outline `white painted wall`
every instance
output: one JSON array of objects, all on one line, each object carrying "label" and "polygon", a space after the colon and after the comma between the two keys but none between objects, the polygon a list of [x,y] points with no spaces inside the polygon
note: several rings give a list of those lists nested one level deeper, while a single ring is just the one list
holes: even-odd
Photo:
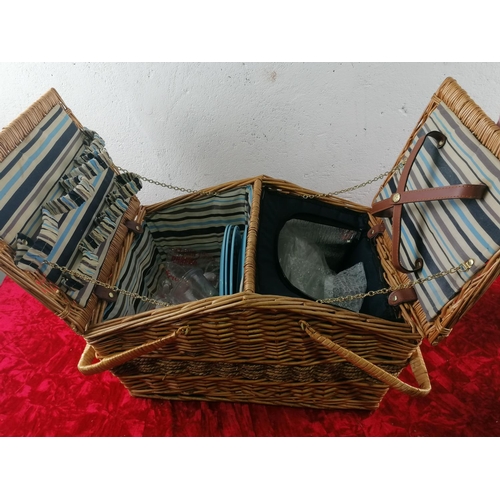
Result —
[{"label": "white painted wall", "polygon": [[[108,149],[116,164],[146,176],[181,186],[197,189],[260,174],[282,178],[319,191],[332,191],[365,181],[390,168],[432,95],[446,76],[452,76],[496,122],[500,113],[500,63],[343,63],[4,63],[0,64],[0,126],[6,125],[48,89],[54,86],[83,124],[97,131],[106,141]],[[146,185],[140,197],[144,205],[172,197],[178,193]],[[345,197],[364,204],[370,204],[379,182]]]}]

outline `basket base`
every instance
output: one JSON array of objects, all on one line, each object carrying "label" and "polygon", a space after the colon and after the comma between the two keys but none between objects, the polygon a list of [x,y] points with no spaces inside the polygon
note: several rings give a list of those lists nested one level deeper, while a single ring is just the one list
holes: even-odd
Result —
[{"label": "basket base", "polygon": [[205,377],[186,379],[175,379],[165,380],[164,376],[150,377],[146,380],[142,377],[120,377],[121,382],[127,387],[131,395],[135,397],[172,400],[240,403],[254,403],[267,405],[337,410],[341,409],[362,410],[376,410],[388,390],[387,386],[361,380],[332,383],[293,383],[277,384],[244,380],[233,380],[209,379]]}]

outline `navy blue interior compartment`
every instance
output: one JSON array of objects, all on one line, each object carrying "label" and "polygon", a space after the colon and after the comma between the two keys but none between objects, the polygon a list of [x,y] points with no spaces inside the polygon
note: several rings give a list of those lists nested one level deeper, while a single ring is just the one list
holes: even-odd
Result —
[{"label": "navy blue interior compartment", "polygon": [[[335,271],[339,272],[350,267],[359,262],[363,263],[367,281],[367,291],[376,290],[389,286],[383,278],[383,271],[374,244],[366,235],[369,229],[368,215],[322,202],[316,199],[308,199],[264,187],[262,195],[257,243],[256,264],[256,293],[311,299],[291,284],[284,275],[278,260],[278,241],[280,232],[286,222],[292,219],[307,220],[336,227],[359,231],[359,237],[352,242],[345,258],[336,267]],[[386,294],[363,299],[361,313],[392,321],[400,321],[397,309],[389,305]]]}]

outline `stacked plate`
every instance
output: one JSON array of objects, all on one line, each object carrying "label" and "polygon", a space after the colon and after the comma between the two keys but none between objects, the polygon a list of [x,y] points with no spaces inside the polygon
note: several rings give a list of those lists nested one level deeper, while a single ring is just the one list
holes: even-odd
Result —
[{"label": "stacked plate", "polygon": [[223,238],[220,263],[219,291],[220,295],[228,295],[242,291],[243,287],[244,265],[248,227],[249,226],[245,226],[242,232],[239,227],[234,225],[226,226]]}]

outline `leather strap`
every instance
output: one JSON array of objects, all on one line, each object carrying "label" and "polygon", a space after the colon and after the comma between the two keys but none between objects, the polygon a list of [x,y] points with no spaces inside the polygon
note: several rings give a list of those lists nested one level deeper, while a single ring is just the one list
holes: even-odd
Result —
[{"label": "leather strap", "polygon": [[413,203],[433,201],[453,199],[479,199],[483,197],[487,186],[482,184],[461,184],[456,185],[416,190],[410,191],[398,192],[399,196],[394,199],[394,195],[390,198],[374,203],[371,210],[372,215],[380,217],[392,216],[394,205],[403,205],[407,203]]},{"label": "leather strap", "polygon": [[444,146],[447,140],[446,136],[439,131],[431,131],[417,141],[407,160],[399,181],[396,192],[389,198],[373,204],[371,211],[372,215],[383,217],[392,217],[393,224],[392,231],[392,252],[393,264],[397,270],[406,273],[414,272],[420,270],[423,264],[422,258],[417,259],[412,268],[408,270],[402,266],[400,260],[400,246],[402,209],[404,204],[451,199],[479,199],[484,196],[487,186],[483,184],[466,184],[424,189],[411,191],[406,191],[407,181],[415,160],[426,139],[430,136],[436,140],[438,150]]},{"label": "leather strap", "polygon": [[370,239],[373,239],[377,237],[382,234],[385,230],[385,225],[383,221],[382,222],[371,227],[367,233],[367,237]]},{"label": "leather strap", "polygon": [[94,292],[97,297],[107,302],[116,302],[118,298],[118,292],[113,291],[100,285],[98,285],[94,288]]},{"label": "leather strap", "polygon": [[143,225],[133,220],[127,220],[124,224],[128,229],[136,234],[142,234],[144,231]]},{"label": "leather strap", "polygon": [[409,302],[413,302],[417,300],[417,296],[415,291],[413,287],[399,290],[393,292],[389,295],[388,300],[389,304],[395,306],[400,304]]}]

